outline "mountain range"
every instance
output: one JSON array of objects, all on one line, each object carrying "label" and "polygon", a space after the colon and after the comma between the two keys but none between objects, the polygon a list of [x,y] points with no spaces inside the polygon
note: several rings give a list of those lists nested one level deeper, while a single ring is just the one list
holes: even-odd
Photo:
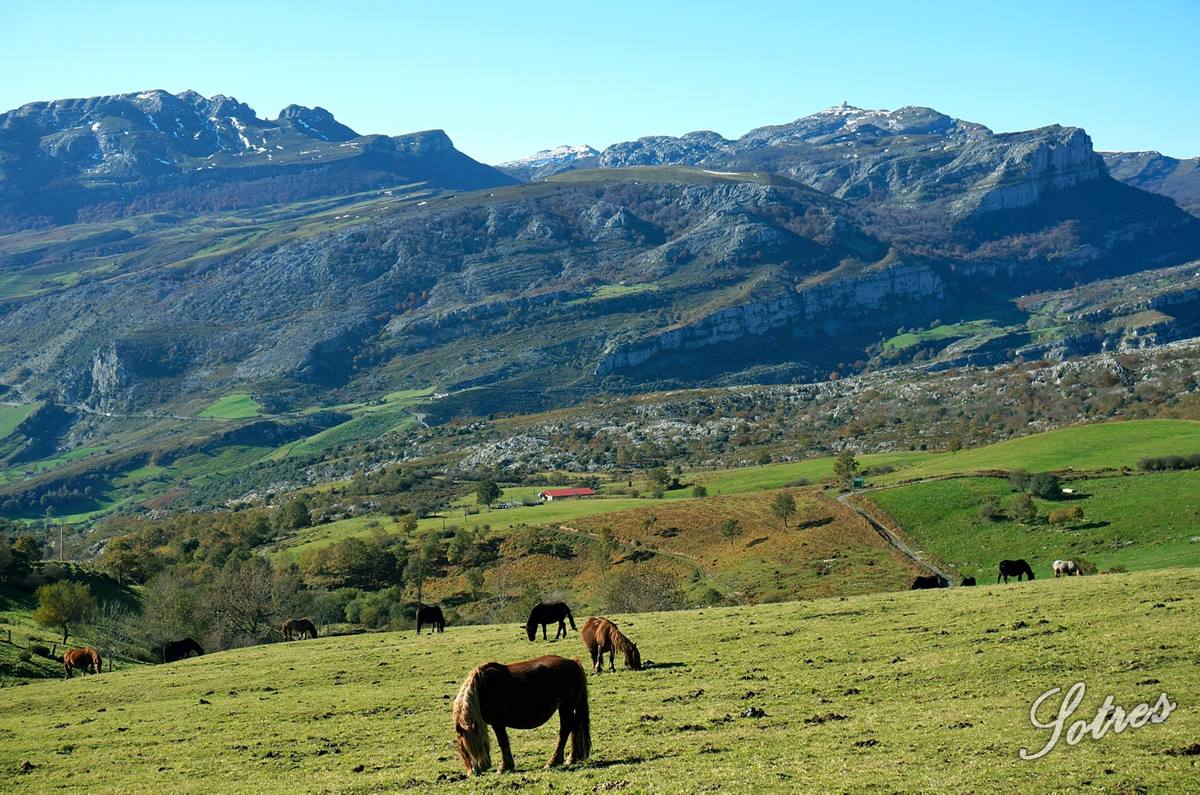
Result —
[{"label": "mountain range", "polygon": [[[0,188],[8,234],[0,235],[0,379],[13,403],[43,406],[0,440],[0,458],[14,465],[72,449],[168,438],[218,397],[249,393],[273,416],[303,418],[289,433],[311,433],[348,419],[331,409],[407,389],[436,389],[443,397],[426,408],[426,422],[564,406],[598,395],[683,387],[823,379],[908,361],[939,368],[1137,347],[1200,333],[1200,292],[1188,263],[1200,259],[1200,221],[1169,198],[1113,179],[1110,169],[1155,190],[1177,189],[1188,170],[1104,160],[1081,128],[1057,126],[1003,135],[930,109],[864,110],[844,105],[729,140],[712,132],[644,138],[606,148],[562,147],[493,168],[459,153],[441,131],[394,137],[358,135],[324,110],[290,106],[272,121],[229,98],[147,93],[32,104],[0,116]],[[259,422],[255,434],[282,434]]]},{"label": "mountain range", "polygon": [[207,98],[191,90],[176,94],[156,90],[130,94],[31,103],[0,115],[0,231],[74,221],[101,220],[158,210],[206,211],[235,209],[361,190],[406,181],[427,181],[450,189],[473,189],[513,183],[513,179],[458,152],[443,131],[434,130],[397,136],[359,135],[323,109],[289,105],[273,120],[259,118],[249,106],[223,94]]}]

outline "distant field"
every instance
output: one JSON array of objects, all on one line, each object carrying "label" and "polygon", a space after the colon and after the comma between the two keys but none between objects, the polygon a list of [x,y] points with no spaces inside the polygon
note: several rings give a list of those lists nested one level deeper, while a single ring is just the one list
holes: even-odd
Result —
[{"label": "distant field", "polygon": [[[801,480],[816,481],[831,478],[834,472],[834,457],[822,457],[793,462],[707,472],[698,472],[684,479],[688,481],[684,488],[669,491],[664,495],[671,498],[686,498],[692,496],[692,486],[696,484],[703,485],[710,494],[728,494],[767,489],[778,489]],[[858,456],[861,468],[889,466],[907,471],[909,467],[933,459],[937,454],[922,452],[899,452]]]},{"label": "distant field", "polygon": [[1075,469],[1081,471],[1136,467],[1140,458],[1172,454],[1200,452],[1200,422],[1177,420],[1140,420],[1074,426],[1001,442],[987,446],[940,454],[905,468],[903,472],[881,478],[885,480],[908,479],[958,473],[965,473],[996,469],[1024,469],[1031,472]]},{"label": "distant field", "polygon": [[201,417],[221,419],[244,419],[254,417],[260,414],[262,407],[250,394],[239,393],[226,396],[216,401],[200,412]]},{"label": "distant field", "polygon": [[944,340],[968,337],[994,329],[994,322],[990,320],[977,320],[967,322],[942,325],[929,329],[896,335],[883,343],[883,350],[890,353],[902,351],[927,341],[938,340]]},{"label": "distant field", "polygon": [[[434,790],[491,792],[511,788],[561,792],[913,792],[1186,791],[1195,780],[1195,757],[1185,755],[1200,733],[1195,652],[1200,645],[1200,571],[1178,570],[932,592],[912,592],[661,614],[614,616],[652,664],[645,670],[588,677],[594,755],[579,767],[544,772],[557,728],[555,720],[534,731],[510,731],[518,773],[466,779],[454,751],[449,702],[468,670],[487,660],[515,661],[550,652],[576,658],[584,652],[574,632],[563,642],[530,644],[513,625],[449,627],[444,635],[372,634],[268,645],[208,655],[167,666],[143,667],[5,690],[0,719],[0,764],[9,786],[24,790],[147,791],[253,792]],[[1127,708],[1165,693],[1180,706],[1165,722],[1057,749],[1039,763],[1020,761],[1019,748],[1040,749],[1048,736],[1029,725],[1029,704],[1044,691],[1083,679],[1088,689],[1077,715],[1091,717],[1107,695]],[[762,718],[742,717],[749,707],[763,710]]]},{"label": "distant field", "polygon": [[1050,511],[1078,504],[1084,510],[1084,522],[1059,528],[1046,522],[1026,526],[1010,520],[994,522],[979,518],[978,511],[984,497],[995,494],[1006,509],[1014,493],[1007,480],[982,477],[928,482],[868,492],[862,494],[886,511],[919,546],[964,574],[994,581],[999,559],[1027,558],[1039,577],[1050,577],[1053,559],[1080,557],[1094,562],[1103,569],[1119,564],[1133,570],[1200,564],[1200,539],[1200,487],[1200,471],[1183,471],[1072,481],[1079,499],[1052,501],[1034,500],[1044,518]]},{"label": "distant field", "polygon": [[[603,498],[595,499],[556,501],[542,505],[489,511],[485,508],[474,514],[469,514],[464,510],[447,512],[444,521],[442,517],[432,517],[420,520],[419,531],[430,530],[452,525],[472,529],[488,525],[492,531],[505,530],[517,524],[546,524],[572,521],[586,516],[630,509],[650,504],[653,500],[626,498]],[[309,549],[323,547],[347,537],[370,535],[372,521],[386,529],[394,525],[390,518],[374,516],[353,518],[305,529],[280,543],[274,554],[298,556]]]},{"label": "distant field", "polygon": [[5,438],[15,430],[17,426],[32,414],[41,404],[36,402],[10,406],[0,406],[0,439]]}]

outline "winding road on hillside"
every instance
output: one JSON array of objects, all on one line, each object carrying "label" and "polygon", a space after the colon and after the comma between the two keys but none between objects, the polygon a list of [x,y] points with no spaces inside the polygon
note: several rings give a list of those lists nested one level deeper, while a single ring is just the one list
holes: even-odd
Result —
[{"label": "winding road on hillside", "polygon": [[845,492],[837,496],[838,502],[850,509],[866,520],[875,531],[889,544],[916,564],[953,585],[954,580],[944,572],[926,560],[900,539],[895,531],[885,526],[865,510],[849,499],[854,496],[854,492]]}]

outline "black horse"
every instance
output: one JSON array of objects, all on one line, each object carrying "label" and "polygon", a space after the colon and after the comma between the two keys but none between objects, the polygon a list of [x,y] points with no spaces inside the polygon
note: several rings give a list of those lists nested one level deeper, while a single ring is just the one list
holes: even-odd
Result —
[{"label": "black horse", "polygon": [[442,612],[439,606],[433,605],[434,606],[421,605],[418,609],[416,618],[417,622],[417,634],[419,635],[423,626],[431,625],[431,632],[444,633],[445,624],[445,620]]},{"label": "black horse", "polygon": [[180,640],[169,642],[163,645],[161,652],[161,658],[163,663],[168,663],[187,658],[193,654],[201,657],[204,653],[202,648],[193,638],[185,638]]},{"label": "black horse", "polygon": [[1024,575],[1029,580],[1035,580],[1034,573],[1028,563],[1023,559],[1016,560],[1002,560],[999,564],[999,573],[997,579],[998,584],[1003,577],[1003,581],[1007,584],[1010,576],[1016,577],[1019,583]]},{"label": "black horse", "polygon": [[949,582],[942,577],[937,575],[932,575],[928,576],[916,576],[909,590],[933,589],[949,587]]},{"label": "black horse", "polygon": [[974,586],[977,584],[975,577],[964,577],[961,582],[961,586]]},{"label": "black horse", "polygon": [[553,602],[551,603],[539,603],[532,609],[525,627],[529,640],[533,642],[536,638],[536,628],[540,624],[542,628],[544,641],[548,639],[546,625],[557,622],[558,626],[555,639],[567,636],[566,621],[569,621],[572,630],[576,629],[572,614],[568,606],[562,602]]}]

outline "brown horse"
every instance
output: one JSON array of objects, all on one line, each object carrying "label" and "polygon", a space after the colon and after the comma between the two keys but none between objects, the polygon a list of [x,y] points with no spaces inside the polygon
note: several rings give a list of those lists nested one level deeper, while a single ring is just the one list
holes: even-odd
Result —
[{"label": "brown horse", "polygon": [[570,763],[574,764],[588,758],[591,749],[590,724],[587,695],[587,678],[579,662],[551,655],[509,665],[491,662],[478,666],[465,679],[454,701],[453,712],[458,752],[468,773],[477,775],[492,766],[487,726],[493,727],[502,755],[501,772],[515,769],[506,728],[533,729],[543,725],[557,710],[560,720],[558,743],[546,767],[562,765],[564,748],[569,735],[571,739]]},{"label": "brown horse", "polygon": [[304,618],[299,619],[288,619],[283,624],[282,629],[285,640],[291,641],[295,636],[300,639],[309,638],[316,638],[318,635],[316,627],[310,619]]},{"label": "brown horse", "polygon": [[622,653],[626,667],[632,670],[641,670],[641,661],[639,649],[620,631],[615,623],[603,617],[590,617],[584,624],[581,633],[582,639],[589,652],[593,665],[593,673],[602,673],[602,659],[604,652],[609,654],[610,671],[615,671],[614,657],[617,650]]},{"label": "brown horse", "polygon": [[62,657],[65,672],[64,679],[72,678],[74,669],[86,672],[102,673],[102,662],[99,654],[93,647],[83,647],[65,651]]}]

